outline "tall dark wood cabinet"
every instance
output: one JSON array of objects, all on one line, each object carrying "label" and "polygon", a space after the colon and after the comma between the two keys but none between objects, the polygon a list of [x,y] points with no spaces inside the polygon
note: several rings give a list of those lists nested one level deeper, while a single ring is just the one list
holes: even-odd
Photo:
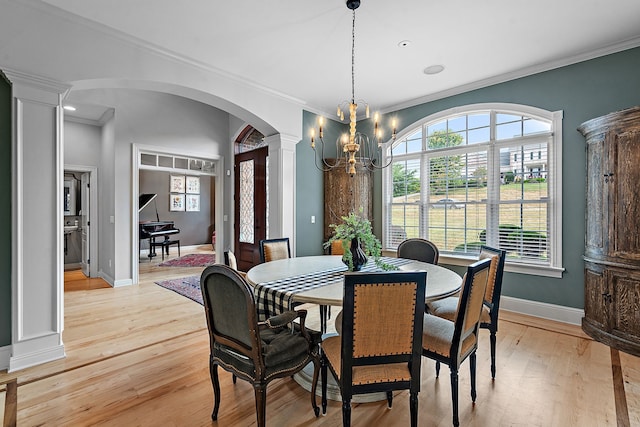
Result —
[{"label": "tall dark wood cabinet", "polygon": [[[327,241],[333,234],[333,230],[329,224],[340,224],[343,216],[347,216],[351,211],[360,214],[360,209],[362,209],[362,215],[371,221],[373,217],[373,172],[368,170],[360,165],[355,166],[357,171],[355,175],[351,176],[347,173],[345,160],[341,158],[339,166],[324,173],[324,241]],[[328,160],[332,163],[336,161],[333,159]]]},{"label": "tall dark wood cabinet", "polygon": [[582,330],[595,339],[620,350],[640,356],[640,133],[640,107],[635,107],[584,122],[578,129],[586,137],[587,182],[586,197],[585,276],[585,316],[582,322]]}]

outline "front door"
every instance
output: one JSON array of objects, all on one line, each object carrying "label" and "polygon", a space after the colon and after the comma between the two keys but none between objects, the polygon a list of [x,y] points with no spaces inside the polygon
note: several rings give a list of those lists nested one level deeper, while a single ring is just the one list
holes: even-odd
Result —
[{"label": "front door", "polygon": [[267,178],[268,146],[235,155],[235,189],[234,194],[235,214],[234,231],[235,249],[239,270],[246,271],[260,262],[259,251],[259,242],[267,237]]}]

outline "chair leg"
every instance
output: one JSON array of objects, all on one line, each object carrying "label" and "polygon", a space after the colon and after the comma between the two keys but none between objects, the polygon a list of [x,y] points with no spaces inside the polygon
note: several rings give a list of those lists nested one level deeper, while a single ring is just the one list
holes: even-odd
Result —
[{"label": "chair leg", "polygon": [[319,305],[320,319],[320,330],[322,334],[326,333],[327,325],[327,306],[325,305]]},{"label": "chair leg", "polygon": [[451,389],[452,395],[453,417],[453,426],[458,427],[459,426],[458,407],[458,372],[456,368],[451,367]]},{"label": "chair leg", "polygon": [[491,360],[491,371],[492,379],[495,379],[496,367],[496,331],[492,329],[490,332],[490,338]]},{"label": "chair leg", "polygon": [[440,377],[439,376],[440,370],[440,362],[438,361],[436,361],[435,369],[436,371],[436,378]]},{"label": "chair leg", "polygon": [[254,384],[255,402],[256,407],[257,423],[257,427],[265,427],[266,421],[266,384]]},{"label": "chair leg", "polygon": [[319,415],[319,408],[316,401],[316,392],[319,373],[320,367],[320,363],[319,358],[315,357],[312,359],[314,367],[314,371],[311,389],[311,401],[314,414],[317,418]]},{"label": "chair leg", "polygon": [[416,392],[411,392],[410,395],[410,411],[411,423],[411,427],[417,427],[418,423],[417,421],[418,419],[418,393]]},{"label": "chair leg", "polygon": [[327,404],[327,363],[325,358],[321,356],[321,369],[322,391],[322,402],[321,400],[322,407],[322,411],[323,415],[326,414]]},{"label": "chair leg", "polygon": [[350,427],[351,415],[351,398],[349,395],[346,399],[343,395],[342,409],[343,417],[343,427]]},{"label": "chair leg", "polygon": [[217,365],[214,363],[212,358],[210,358],[210,376],[211,376],[214,393],[214,408],[211,417],[216,422],[220,404],[220,397],[221,395],[218,375],[217,370]]},{"label": "chair leg", "polygon": [[388,408],[392,408],[393,399],[393,395],[392,391],[388,391],[386,392],[387,396]]},{"label": "chair leg", "polygon": [[472,402],[476,403],[475,402],[477,394],[476,391],[476,353],[474,352],[469,355],[470,369],[471,394]]}]

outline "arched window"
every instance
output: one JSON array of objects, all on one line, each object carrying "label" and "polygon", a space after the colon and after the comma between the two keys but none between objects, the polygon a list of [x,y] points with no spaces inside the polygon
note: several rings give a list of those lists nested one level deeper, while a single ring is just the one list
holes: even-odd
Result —
[{"label": "arched window", "polygon": [[509,104],[476,104],[447,110],[427,117],[406,128],[398,137],[393,146],[393,165],[383,171],[383,244],[386,250],[395,250],[400,241],[413,237],[425,238],[437,244],[444,263],[463,264],[477,257],[480,245],[485,244],[507,250],[508,270],[559,277],[562,270],[561,217],[561,149],[562,111],[551,112],[528,106]]}]

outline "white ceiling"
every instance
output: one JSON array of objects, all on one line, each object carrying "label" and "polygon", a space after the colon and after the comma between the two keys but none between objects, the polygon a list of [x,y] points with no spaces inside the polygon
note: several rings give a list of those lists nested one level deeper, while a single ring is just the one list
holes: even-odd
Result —
[{"label": "white ceiling", "polygon": [[[364,100],[377,110],[388,111],[448,95],[640,45],[640,0],[478,0],[474,1],[378,0],[363,0],[356,13],[355,98]],[[334,115],[336,104],[351,98],[351,12],[342,0],[252,0],[232,1],[192,0],[185,2],[170,0],[42,0],[76,15],[80,19],[93,21],[91,25],[103,25],[138,39],[145,44],[228,73],[246,81],[297,99],[310,111]],[[425,75],[422,70],[434,64],[444,65],[444,71],[436,75]],[[397,45],[404,40],[410,40],[409,46],[402,48]]]}]

